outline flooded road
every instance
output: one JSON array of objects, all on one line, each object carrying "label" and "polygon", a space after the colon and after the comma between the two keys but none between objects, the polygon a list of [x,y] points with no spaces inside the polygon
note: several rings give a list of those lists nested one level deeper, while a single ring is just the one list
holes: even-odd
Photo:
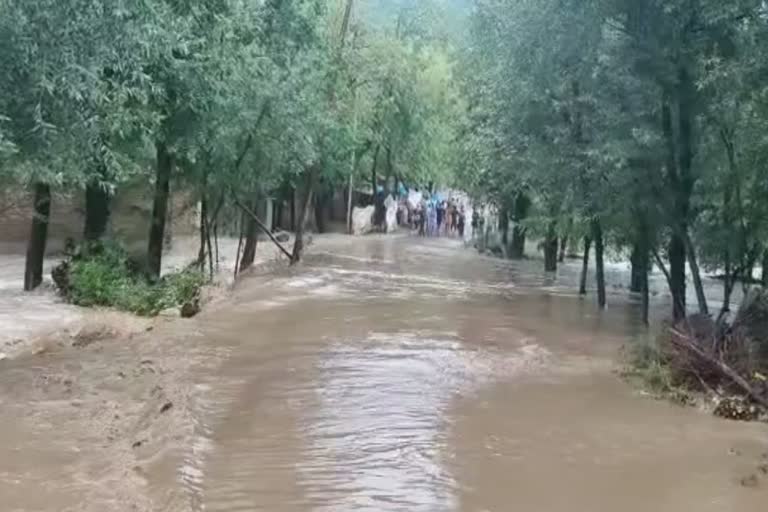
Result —
[{"label": "flooded road", "polygon": [[[768,477],[758,470],[768,449],[767,426],[728,422],[641,396],[615,375],[620,346],[643,332],[636,320],[638,307],[619,290],[611,296],[612,308],[600,315],[592,301],[575,295],[576,268],[566,267],[558,277],[544,276],[539,261],[514,263],[484,258],[452,241],[372,237],[317,245],[301,268],[246,278],[229,302],[185,324],[186,333],[147,335],[161,340],[154,350],[186,362],[186,371],[172,378],[179,390],[173,411],[189,428],[164,436],[165,448],[148,455],[129,473],[140,474],[140,485],[130,488],[147,496],[143,510],[173,511],[366,512],[390,511],[427,512],[591,512],[599,510],[678,512],[683,510],[759,512],[768,504]],[[12,498],[10,510],[133,510],[87,492],[87,484],[68,482],[66,472],[51,470],[62,451],[51,448],[24,459],[0,448],[0,491]],[[14,461],[29,477],[44,481],[57,501],[46,504],[23,485],[10,482]],[[10,443],[51,443],[61,436],[25,430],[14,420],[1,431]],[[118,364],[137,355],[125,348],[109,357]],[[77,504],[81,499],[104,499],[97,508]],[[31,365],[13,372],[15,381],[31,370]],[[8,376],[0,376],[0,385],[9,386]],[[756,475],[746,488],[741,480]],[[118,472],[109,485],[120,485]],[[138,436],[123,439],[128,447]]]}]

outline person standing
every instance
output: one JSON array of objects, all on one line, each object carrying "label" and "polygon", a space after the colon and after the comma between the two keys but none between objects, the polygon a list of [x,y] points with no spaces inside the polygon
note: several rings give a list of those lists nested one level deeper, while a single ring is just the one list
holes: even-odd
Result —
[{"label": "person standing", "polygon": [[436,235],[438,223],[437,207],[434,201],[430,201],[427,206],[427,220],[428,226],[427,231],[427,235],[431,237]]},{"label": "person standing", "polygon": [[457,233],[459,229],[459,225],[460,213],[458,204],[454,201],[451,207],[451,214],[452,218],[451,227],[453,234]]},{"label": "person standing", "polygon": [[436,231],[435,235],[439,235],[444,222],[445,213],[444,204],[441,202],[436,202]]}]

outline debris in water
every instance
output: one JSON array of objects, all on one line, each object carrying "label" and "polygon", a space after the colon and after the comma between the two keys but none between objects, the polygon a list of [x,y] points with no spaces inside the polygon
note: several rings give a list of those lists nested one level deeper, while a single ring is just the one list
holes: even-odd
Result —
[{"label": "debris in water", "polygon": [[183,304],[180,311],[181,317],[186,319],[191,318],[197,315],[201,311],[201,307],[199,298],[196,298]]},{"label": "debris in water", "polygon": [[76,348],[84,348],[96,342],[112,336],[116,336],[116,333],[104,325],[97,325],[95,326],[84,326],[77,332],[71,336],[72,340],[72,346]]},{"label": "debris in water", "polygon": [[712,413],[718,417],[740,421],[755,421],[759,416],[759,409],[742,398],[734,397],[722,398]]},{"label": "debris in water", "polygon": [[751,474],[750,476],[744,477],[740,480],[740,484],[744,487],[751,488],[756,488],[759,484],[759,480],[755,474]]},{"label": "debris in water", "polygon": [[167,402],[161,407],[160,412],[161,414],[165,413],[173,407],[173,403],[171,402]]},{"label": "debris in water", "polygon": [[139,448],[148,441],[146,440],[148,439],[144,439],[136,441],[132,444],[132,448],[135,449]]}]

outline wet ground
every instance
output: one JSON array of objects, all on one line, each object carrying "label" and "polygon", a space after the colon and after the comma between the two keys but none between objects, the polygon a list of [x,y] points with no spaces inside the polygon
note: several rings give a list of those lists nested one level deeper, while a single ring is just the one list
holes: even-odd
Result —
[{"label": "wet ground", "polygon": [[[56,293],[51,277],[51,271],[63,258],[60,252],[53,252],[45,259],[43,286],[30,293],[22,292],[25,260],[25,246],[18,244],[0,244],[0,359],[7,357],[13,358],[26,352],[38,350],[40,344],[47,344],[51,334],[65,330],[77,331],[83,325],[99,320],[100,313],[66,304]],[[198,237],[175,237],[172,246],[166,249],[163,259],[163,274],[184,268],[197,257],[199,245]],[[218,240],[219,266],[218,283],[225,285],[231,284],[233,279],[234,261],[238,243],[236,238],[223,237]],[[274,260],[277,255],[276,248],[263,242],[258,247],[255,260],[256,265]],[[62,244],[56,243],[54,247]]]},{"label": "wet ground", "polygon": [[[601,510],[678,512],[682,510],[759,512],[768,504],[768,477],[760,469],[768,460],[768,429],[765,425],[728,422],[642,396],[615,375],[620,347],[644,332],[637,321],[638,305],[614,282],[609,311],[598,313],[593,298],[581,299],[574,293],[578,262],[565,267],[558,276],[545,276],[538,261],[512,263],[481,257],[452,240],[419,240],[407,237],[337,238],[315,244],[303,267],[251,276],[240,284],[230,299],[190,322],[168,322],[129,340],[100,339],[84,349],[63,348],[45,356],[23,358],[0,370],[0,404],[6,416],[0,427],[0,490],[5,510],[271,511],[588,512]],[[663,299],[657,299],[656,315],[667,309]]]}]

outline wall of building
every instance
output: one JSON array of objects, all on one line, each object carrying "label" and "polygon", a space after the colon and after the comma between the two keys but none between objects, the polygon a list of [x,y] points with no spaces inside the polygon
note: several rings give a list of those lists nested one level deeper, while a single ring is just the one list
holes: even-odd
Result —
[{"label": "wall of building", "polygon": [[[121,188],[113,199],[109,236],[121,242],[133,252],[144,250],[149,230],[152,207],[152,191],[149,185],[134,184]],[[32,217],[32,198],[28,191],[17,188],[0,192],[0,252],[15,252],[23,251],[29,235]],[[85,210],[84,192],[65,194],[55,193],[52,200],[47,251],[50,255],[61,252],[67,239],[81,240],[83,231]],[[169,213],[169,227],[166,232],[169,244],[174,236],[188,236],[196,234],[199,224],[199,211],[192,195],[184,190],[172,192]]]}]

